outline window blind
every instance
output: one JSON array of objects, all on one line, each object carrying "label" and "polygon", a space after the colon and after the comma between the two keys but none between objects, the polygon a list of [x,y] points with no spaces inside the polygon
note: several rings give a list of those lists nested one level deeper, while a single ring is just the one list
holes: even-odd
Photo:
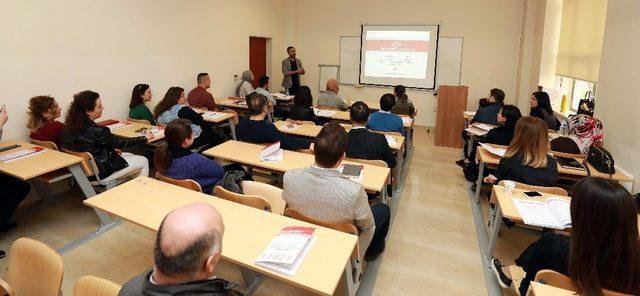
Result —
[{"label": "window blind", "polygon": [[561,76],[593,82],[597,82],[598,80],[606,18],[607,4],[607,0],[563,0],[563,6],[559,45],[557,57],[556,74]]}]

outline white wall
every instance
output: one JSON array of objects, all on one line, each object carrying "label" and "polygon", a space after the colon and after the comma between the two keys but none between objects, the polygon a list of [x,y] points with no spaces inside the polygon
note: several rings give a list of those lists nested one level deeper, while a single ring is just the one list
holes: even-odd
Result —
[{"label": "white wall", "polygon": [[542,43],[542,47],[540,71],[540,75],[539,79],[540,85],[548,88],[552,88],[556,87],[556,81],[555,74],[558,49],[560,34],[560,30],[562,15],[562,0],[546,0],[546,4],[544,26],[544,30]]},{"label": "white wall", "polygon": [[[457,0],[404,0],[400,1],[378,0],[355,0],[351,1],[331,0],[322,1],[298,1],[296,11],[296,44],[299,57],[303,62],[307,71],[302,80],[303,84],[310,86],[316,96],[318,87],[319,64],[339,64],[339,36],[360,36],[360,24],[420,24],[441,23],[441,36],[450,37],[464,37],[464,45],[462,64],[462,84],[470,87],[468,102],[469,108],[475,108],[479,98],[487,96],[489,88],[497,87],[505,90],[509,102],[513,102],[515,90],[523,6],[523,0],[491,0],[479,1]],[[417,125],[435,126],[435,99],[431,92],[417,91],[409,91],[408,95],[420,111],[415,121]],[[377,106],[381,94],[393,91],[389,88],[366,87],[361,89],[341,85],[340,93],[344,97],[370,102]]]},{"label": "white wall", "polygon": [[596,116],[603,121],[605,138],[605,147],[613,154],[616,164],[635,175],[635,190],[638,191],[640,183],[640,123],[638,116],[640,109],[640,102],[636,86],[640,80],[640,39],[636,38],[640,35],[640,1],[634,0],[617,0],[608,2],[607,17],[598,87],[598,99],[596,105]]},{"label": "white wall", "polygon": [[[26,138],[26,111],[29,97],[42,94],[53,95],[64,109],[69,105],[73,94],[89,88],[100,93],[106,109],[103,118],[126,118],[131,90],[136,83],[149,83],[154,94],[153,108],[170,86],[180,86],[189,91],[194,85],[197,72],[209,72],[213,78],[212,91],[215,97],[225,97],[233,94],[236,83],[232,76],[248,69],[249,36],[270,37],[274,52],[282,52],[293,39],[294,32],[289,29],[292,22],[285,15],[292,15],[295,0],[254,1],[164,0],[116,0],[104,1],[70,0],[48,1],[26,0],[2,0],[0,6],[0,104],[7,104],[11,119],[5,129],[5,139]],[[271,63],[273,81],[281,81],[280,65],[281,56],[274,54]]]}]

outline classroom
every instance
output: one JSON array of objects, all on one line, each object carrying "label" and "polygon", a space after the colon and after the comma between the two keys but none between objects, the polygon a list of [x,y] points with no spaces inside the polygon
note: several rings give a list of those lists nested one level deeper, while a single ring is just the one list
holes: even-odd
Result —
[{"label": "classroom", "polygon": [[636,114],[640,109],[633,87],[640,76],[640,0],[374,0],[237,0],[146,0],[80,1],[0,0],[0,296],[259,295],[640,295],[640,131]]}]

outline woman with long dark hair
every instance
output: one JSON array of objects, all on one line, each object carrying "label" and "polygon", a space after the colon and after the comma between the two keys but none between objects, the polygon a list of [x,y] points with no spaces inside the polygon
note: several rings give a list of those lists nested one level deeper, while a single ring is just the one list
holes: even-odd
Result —
[{"label": "woman with long dark hair", "polygon": [[149,169],[148,162],[145,157],[127,153],[120,154],[116,149],[127,148],[143,144],[153,138],[153,134],[149,132],[142,136],[134,138],[124,138],[113,135],[108,127],[96,124],[95,120],[101,117],[103,109],[102,101],[98,93],[87,90],[74,95],[74,99],[67,112],[65,126],[60,137],[62,147],[76,152],[89,152],[93,157],[97,165],[101,180],[109,177],[114,179],[128,174],[135,170],[141,169],[140,175],[147,176]]},{"label": "woman with long dark hair", "polygon": [[151,101],[153,95],[149,85],[147,84],[137,84],[132,91],[131,100],[129,106],[130,109],[129,114],[129,118],[141,120],[147,120],[150,124],[155,125],[155,121],[153,115],[145,103]]},{"label": "woman with long dark hair", "polygon": [[409,99],[406,93],[406,88],[402,85],[396,85],[394,88],[394,95],[396,98],[396,102],[394,106],[391,111],[392,113],[400,115],[406,115],[414,117],[416,112],[415,107]]},{"label": "woman with long dark hair", "polygon": [[290,108],[289,115],[289,119],[296,120],[308,121],[312,121],[318,124],[318,119],[314,113],[313,104],[313,99],[310,88],[307,86],[301,86],[298,91],[293,100],[295,104]]},{"label": "woman with long dark hair", "polygon": [[542,119],[546,124],[548,129],[558,130],[559,126],[550,102],[550,98],[547,92],[538,91],[533,93],[530,99],[531,108],[530,112],[530,116],[536,117]]},{"label": "woman with long dark hair", "polygon": [[194,139],[193,144],[188,148],[192,149],[202,147],[204,149],[219,144],[223,141],[220,136],[212,130],[210,126],[205,122],[202,116],[189,107],[184,93],[184,89],[180,87],[170,87],[161,102],[155,107],[154,114],[158,125],[167,125],[174,120],[179,118],[191,121],[191,127],[194,134]]},{"label": "woman with long dark hair", "polygon": [[[586,177],[577,183],[572,195],[570,210],[572,224],[571,236],[549,232],[544,233],[541,238],[526,249],[515,262],[525,270],[526,275],[519,288],[521,295],[525,295],[530,283],[534,279],[537,272],[543,269],[551,269],[569,276],[579,295],[603,295],[602,290],[605,289],[632,295],[640,295],[640,239],[638,231],[638,218],[637,209],[633,198],[625,188],[615,181],[591,177]],[[503,265],[498,259],[492,258],[491,265],[501,285],[506,288],[511,285],[511,280],[502,269]]]},{"label": "woman with long dark hair", "polygon": [[37,96],[30,99],[29,103],[28,120],[27,126],[31,132],[29,136],[32,139],[40,141],[47,141],[54,142],[59,148],[60,146],[59,136],[66,125],[57,120],[61,115],[61,109],[53,97],[49,96]]}]

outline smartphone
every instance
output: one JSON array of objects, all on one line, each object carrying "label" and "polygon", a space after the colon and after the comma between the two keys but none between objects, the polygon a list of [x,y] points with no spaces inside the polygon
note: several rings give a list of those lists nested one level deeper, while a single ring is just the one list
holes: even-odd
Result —
[{"label": "smartphone", "polygon": [[523,193],[529,197],[538,197],[542,196],[542,194],[536,191],[528,191]]},{"label": "smartphone", "polygon": [[342,169],[342,174],[348,177],[359,177],[360,174],[364,166],[358,165],[345,164],[343,170]]}]

